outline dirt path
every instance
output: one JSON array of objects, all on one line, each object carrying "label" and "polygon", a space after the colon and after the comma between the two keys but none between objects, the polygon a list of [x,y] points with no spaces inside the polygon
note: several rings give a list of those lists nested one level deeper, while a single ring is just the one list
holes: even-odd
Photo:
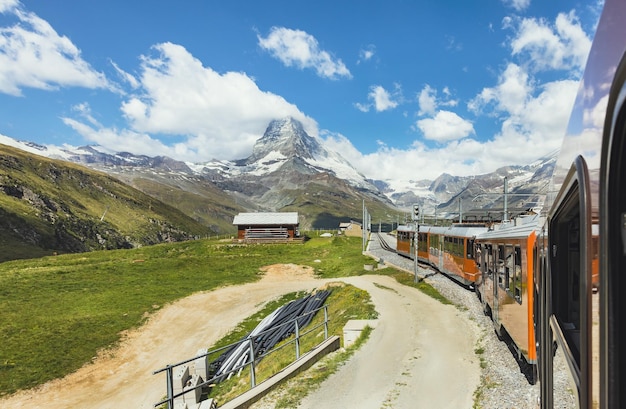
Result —
[{"label": "dirt path", "polygon": [[392,408],[401,409],[426,408],[449,409],[472,408],[472,395],[480,381],[480,367],[478,359],[474,353],[478,328],[453,306],[446,306],[415,289],[398,284],[395,279],[385,276],[362,276],[343,280],[368,291],[379,313],[379,321],[366,344],[335,374],[302,402],[300,409],[351,408],[367,409]]},{"label": "dirt path", "polygon": [[[265,302],[285,293],[301,290],[313,290],[326,282],[314,279],[311,268],[291,265],[269,266],[263,279],[255,283],[195,294],[163,308],[138,330],[128,333],[119,347],[67,377],[47,383],[36,389],[20,392],[0,401],[0,407],[35,407],[45,409],[88,408],[98,409],[137,408],[152,408],[165,394],[165,375],[151,375],[153,371],[165,365],[189,358],[200,348],[211,345]],[[380,314],[379,323],[370,340],[338,374],[330,379],[349,383],[332,394],[355,394],[346,405],[321,406],[313,400],[315,407],[381,407],[381,402],[388,402],[388,407],[413,408],[419,398],[430,404],[423,407],[471,407],[471,395],[478,384],[479,365],[473,351],[475,335],[454,308],[443,306],[415,290],[401,286],[388,277],[364,276],[342,280],[369,291]],[[362,403],[359,398],[374,394],[376,404]],[[385,357],[375,353],[379,348],[390,352]],[[448,405],[432,404],[442,398]],[[454,348],[461,339],[466,347]],[[441,355],[442,346],[446,344],[445,355]],[[373,374],[378,374],[377,380],[370,380]],[[415,311],[424,311],[418,316]]]}]

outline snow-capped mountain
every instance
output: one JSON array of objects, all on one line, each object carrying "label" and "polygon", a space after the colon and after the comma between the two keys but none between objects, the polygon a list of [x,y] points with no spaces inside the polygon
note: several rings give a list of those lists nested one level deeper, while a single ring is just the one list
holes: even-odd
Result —
[{"label": "snow-capped mountain", "polygon": [[[152,157],[124,152],[110,152],[98,146],[72,147],[43,146],[27,142],[19,141],[0,135],[0,143],[8,144],[39,155],[83,164],[114,175],[131,184],[138,177],[168,186],[195,192],[197,185],[216,191],[246,209],[275,211],[296,206],[341,206],[359,209],[362,199],[373,200],[385,207],[395,207],[409,210],[414,203],[420,203],[425,214],[455,214],[460,207],[466,209],[503,206],[502,195],[505,177],[508,184],[509,206],[539,206],[545,193],[557,157],[555,153],[526,166],[508,166],[488,174],[463,177],[443,174],[434,180],[417,180],[406,182],[368,180],[338,153],[328,149],[316,138],[308,135],[299,121],[289,117],[271,121],[262,137],[257,140],[249,157],[235,161],[215,160],[204,163],[192,163],[179,161],[166,157]],[[223,206],[234,208],[232,203]]]},{"label": "snow-capped mountain", "polygon": [[307,134],[300,122],[290,117],[271,121],[264,134],[255,144],[251,155],[247,158],[235,161],[213,161],[203,164],[189,165],[197,171],[210,174],[217,174],[226,178],[240,177],[244,175],[253,176],[263,176],[272,174],[284,168],[295,169],[300,173],[307,174],[327,173],[345,181],[356,188],[363,189],[378,193],[378,188],[371,183],[338,153],[327,149],[315,138]]}]

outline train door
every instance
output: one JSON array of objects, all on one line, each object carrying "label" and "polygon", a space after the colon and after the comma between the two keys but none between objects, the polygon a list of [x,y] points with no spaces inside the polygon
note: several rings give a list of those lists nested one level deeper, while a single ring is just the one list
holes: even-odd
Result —
[{"label": "train door", "polygon": [[502,336],[499,316],[500,302],[501,301],[500,294],[500,288],[503,284],[504,280],[504,244],[499,244],[494,246],[495,256],[493,259],[494,264],[492,268],[493,274],[493,294],[492,317],[496,333],[500,337]]},{"label": "train door", "polygon": [[[558,402],[568,407],[592,408],[591,367],[592,369],[591,336],[591,205],[589,175],[586,163],[583,157],[579,156],[575,161],[567,176],[549,215],[548,222],[548,247],[549,255],[547,272],[541,276],[544,284],[542,297],[547,315],[542,318],[541,342],[542,374],[541,380],[542,396],[542,408],[552,408],[555,401],[553,391],[568,387],[572,392],[572,402]],[[563,365],[569,381],[560,386],[554,376],[554,366]]]},{"label": "train door", "polygon": [[623,293],[626,283],[625,275],[626,271],[626,57],[623,57],[616,74],[608,105],[606,122],[609,126],[608,132],[603,138],[600,181],[600,290],[602,295],[600,308],[601,320],[601,343],[603,347],[600,352],[600,384],[601,408],[609,408],[626,407],[626,387],[624,386],[626,370],[626,352],[624,348],[624,342],[626,335],[626,323],[622,312],[626,307],[626,298]]},{"label": "train door", "polygon": [[439,271],[443,271],[444,265],[444,241],[445,239],[443,235],[440,235],[438,243],[439,243],[438,254],[438,267]]},{"label": "train door", "polygon": [[485,296],[486,282],[487,276],[486,278],[487,271],[486,266],[487,252],[486,245],[479,243],[475,243],[475,261],[477,266],[478,272],[477,278],[475,284],[475,290],[477,293],[482,304],[483,312],[487,313],[487,301]]},{"label": "train door", "polygon": [[484,287],[483,296],[485,301],[486,307],[484,304],[483,306],[485,313],[490,312],[493,308],[493,294],[494,272],[494,249],[492,244],[485,244],[485,255],[483,265],[484,265],[483,276]]}]

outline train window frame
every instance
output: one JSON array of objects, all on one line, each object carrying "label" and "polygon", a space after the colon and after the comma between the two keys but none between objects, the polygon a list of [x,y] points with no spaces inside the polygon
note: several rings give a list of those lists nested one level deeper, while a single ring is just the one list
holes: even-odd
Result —
[{"label": "train window frame", "polygon": [[[570,168],[557,197],[549,213],[548,226],[550,232],[548,236],[549,260],[546,280],[549,317],[543,324],[546,328],[542,330],[542,343],[551,345],[555,342],[564,354],[569,368],[569,373],[577,386],[579,402],[584,403],[581,407],[591,407],[591,392],[589,388],[591,376],[591,310],[590,305],[591,289],[591,204],[589,172],[585,159],[579,155]],[[577,318],[571,311],[578,308]]]},{"label": "train window frame", "polygon": [[505,261],[505,246],[503,243],[499,243],[496,248],[495,267],[495,271],[497,278],[497,284],[500,288],[505,289],[504,283],[505,267],[504,269]]},{"label": "train window frame", "polygon": [[523,279],[522,256],[522,250],[520,245],[514,245],[514,272],[513,297],[521,306],[522,302]]},{"label": "train window frame", "polygon": [[489,243],[488,243],[484,245],[484,267],[485,269],[484,274],[486,274],[489,278],[493,280],[493,269],[492,271],[493,263],[493,245]]},{"label": "train window frame", "polygon": [[623,187],[625,182],[626,140],[626,53],[624,53],[616,70],[609,96],[601,151],[600,184],[599,203],[600,201],[599,283],[602,295],[600,305],[600,389],[600,400],[603,407],[621,407],[626,401],[626,388],[623,388],[623,380],[626,373],[626,355],[620,351],[625,337],[626,326],[620,315],[626,305],[623,297],[624,279],[623,269],[626,264],[626,199]]}]

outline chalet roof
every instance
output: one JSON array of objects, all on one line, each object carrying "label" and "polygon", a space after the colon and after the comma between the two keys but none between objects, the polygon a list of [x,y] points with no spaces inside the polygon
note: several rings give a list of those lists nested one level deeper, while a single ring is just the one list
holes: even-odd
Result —
[{"label": "chalet roof", "polygon": [[298,212],[256,212],[254,213],[240,213],[234,217],[233,224],[236,225],[298,225]]}]

